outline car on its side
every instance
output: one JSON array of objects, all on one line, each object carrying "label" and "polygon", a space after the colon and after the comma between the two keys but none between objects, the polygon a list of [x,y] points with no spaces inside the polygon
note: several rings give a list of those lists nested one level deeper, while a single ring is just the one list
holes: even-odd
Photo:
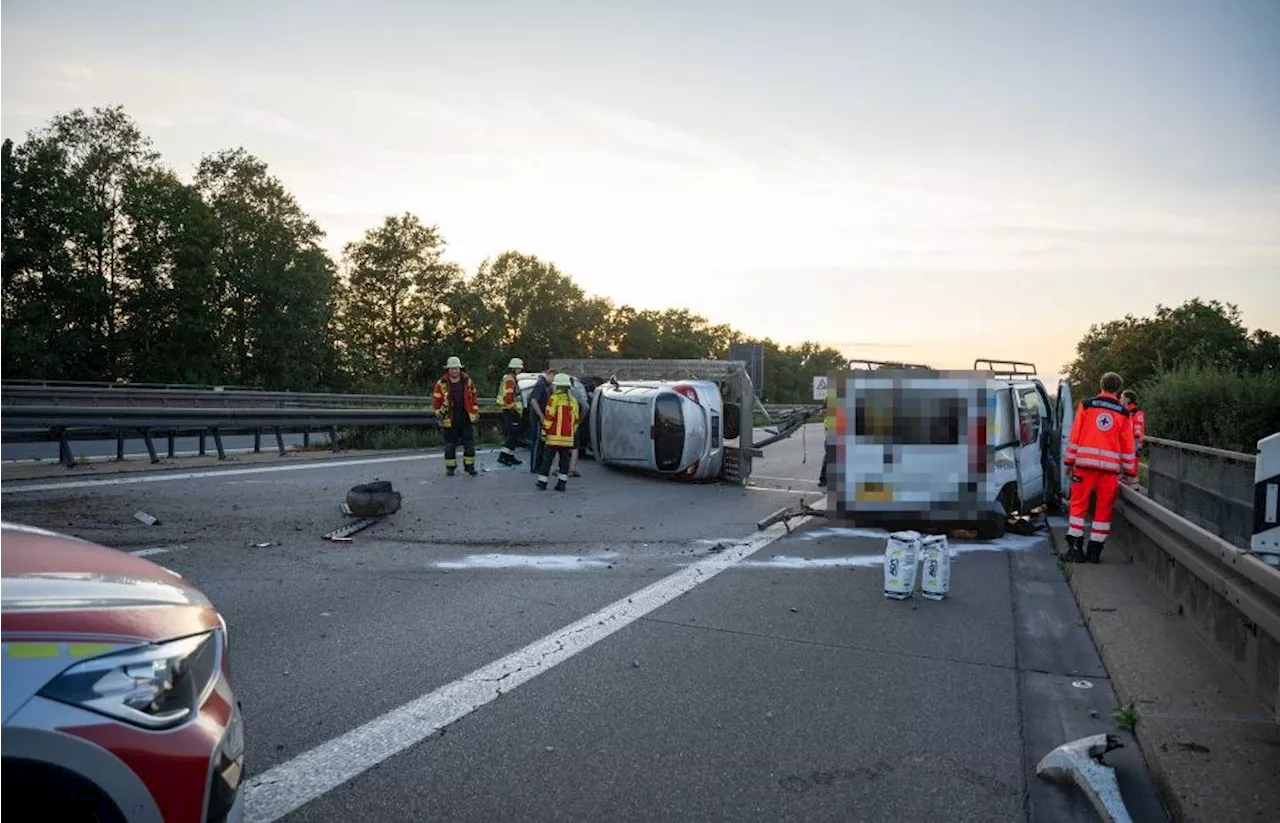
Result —
[{"label": "car on its side", "polygon": [[724,464],[724,401],[719,387],[714,381],[684,380],[680,381],[614,381],[597,386],[593,395],[589,420],[589,436],[596,460],[605,464],[696,481],[714,481],[720,478]]},{"label": "car on its side", "polygon": [[242,714],[231,687],[227,622],[204,595],[180,575],[151,561],[76,538],[5,522],[0,527],[3,548],[2,625],[2,777],[6,816],[21,806],[40,810],[40,819],[61,821],[89,820],[137,823],[235,823],[243,817],[244,732]]}]

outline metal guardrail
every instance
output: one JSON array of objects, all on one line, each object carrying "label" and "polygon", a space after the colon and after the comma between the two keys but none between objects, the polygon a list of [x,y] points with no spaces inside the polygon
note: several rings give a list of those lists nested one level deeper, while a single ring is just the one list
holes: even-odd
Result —
[{"label": "metal guardrail", "polygon": [[1148,496],[1158,504],[1241,549],[1248,549],[1253,531],[1254,479],[1256,456],[1158,438],[1149,437],[1145,440],[1147,447]]}]

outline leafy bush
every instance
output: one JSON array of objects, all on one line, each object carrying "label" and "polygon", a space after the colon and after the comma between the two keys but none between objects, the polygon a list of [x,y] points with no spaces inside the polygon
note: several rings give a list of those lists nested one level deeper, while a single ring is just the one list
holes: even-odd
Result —
[{"label": "leafy bush", "polygon": [[1140,394],[1140,404],[1146,411],[1147,433],[1153,436],[1247,453],[1255,451],[1257,441],[1280,430],[1280,373],[1273,371],[1248,373],[1212,366],[1195,365],[1164,372],[1147,382]]}]

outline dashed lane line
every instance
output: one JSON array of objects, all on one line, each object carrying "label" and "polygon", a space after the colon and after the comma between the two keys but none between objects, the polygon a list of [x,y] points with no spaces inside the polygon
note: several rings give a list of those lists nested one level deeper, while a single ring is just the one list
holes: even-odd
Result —
[{"label": "dashed lane line", "polygon": [[246,781],[245,820],[249,823],[272,823],[432,735],[551,668],[567,660],[743,560],[787,534],[785,526],[779,524],[738,541],[724,551],[685,568],[468,675],[420,697]]}]

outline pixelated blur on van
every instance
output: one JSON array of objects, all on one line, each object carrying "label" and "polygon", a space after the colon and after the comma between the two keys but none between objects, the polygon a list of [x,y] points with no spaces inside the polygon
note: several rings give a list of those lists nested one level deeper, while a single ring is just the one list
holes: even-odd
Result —
[{"label": "pixelated blur on van", "polygon": [[867,525],[908,526],[936,532],[954,528],[974,529],[986,540],[1002,536],[1009,519],[1045,507],[1055,510],[1068,495],[1061,459],[1063,438],[1069,433],[1073,408],[1069,386],[1060,383],[1057,398],[1051,398],[1029,362],[979,360],[972,371],[951,371],[854,360],[856,367],[829,377],[827,414],[835,418],[829,443],[828,512],[834,516]]}]

